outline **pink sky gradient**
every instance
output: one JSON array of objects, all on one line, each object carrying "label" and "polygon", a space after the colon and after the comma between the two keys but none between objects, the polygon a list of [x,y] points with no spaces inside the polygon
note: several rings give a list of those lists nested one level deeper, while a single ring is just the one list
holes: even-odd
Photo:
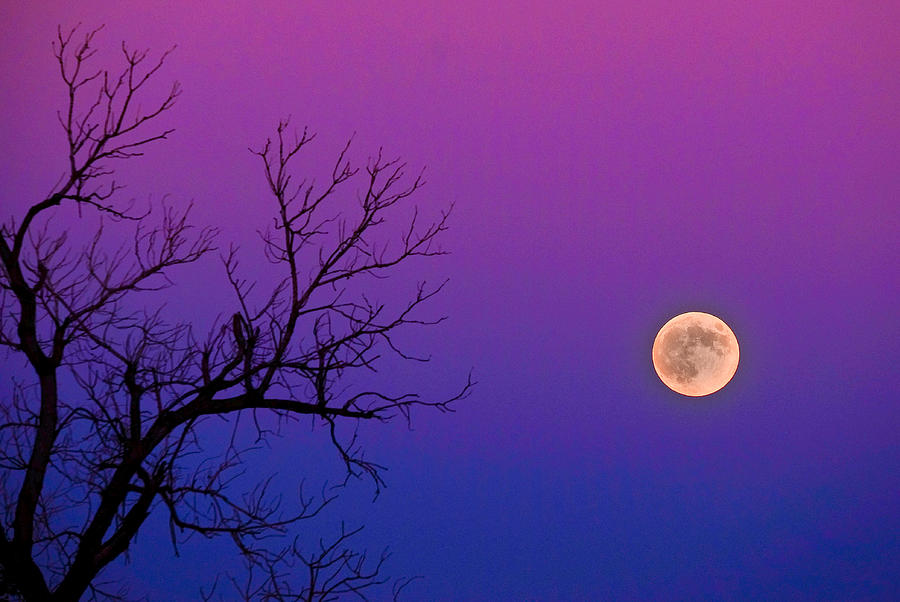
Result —
[{"label": "pink sky gradient", "polygon": [[[392,571],[427,576],[410,588],[410,599],[888,599],[900,597],[900,522],[896,509],[900,480],[900,400],[893,363],[900,351],[898,240],[900,232],[900,5],[895,2],[549,2],[485,3],[113,2],[6,3],[1,9],[0,203],[4,220],[47,192],[58,176],[63,139],[54,115],[64,99],[50,46],[57,25],[103,25],[98,61],[109,66],[120,41],[157,52],[178,44],[159,82],[181,81],[185,92],[166,121],[178,128],[173,138],[119,171],[134,198],[194,200],[196,222],[221,226],[224,239],[244,244],[247,264],[265,268],[254,239],[271,209],[259,164],[246,148],[260,144],[284,115],[321,134],[304,166],[321,175],[350,134],[359,162],[380,147],[426,169],[428,184],[416,201],[430,215],[455,202],[454,218],[444,244],[453,254],[404,273],[396,289],[405,294],[418,278],[451,280],[432,310],[450,319],[437,329],[410,333],[410,342],[435,358],[425,373],[394,366],[386,375],[436,391],[452,389],[472,367],[480,387],[453,415],[420,414],[411,433],[399,424],[367,433],[369,454],[390,467],[388,492],[374,505],[361,485],[346,504],[347,520],[365,521],[372,547],[393,546]],[[713,312],[729,324],[741,342],[741,364],[733,382],[712,397],[688,401],[669,392],[654,375],[649,349],[658,328],[675,314],[691,310]],[[143,534],[132,565],[112,569],[144,587],[151,599],[193,599],[209,572],[170,557],[164,535]],[[185,275],[172,310],[203,317],[211,291],[225,291],[223,275],[214,263]],[[290,471],[300,435],[276,449]],[[162,586],[153,576],[169,569],[184,576]],[[187,560],[207,554],[200,541]]]}]

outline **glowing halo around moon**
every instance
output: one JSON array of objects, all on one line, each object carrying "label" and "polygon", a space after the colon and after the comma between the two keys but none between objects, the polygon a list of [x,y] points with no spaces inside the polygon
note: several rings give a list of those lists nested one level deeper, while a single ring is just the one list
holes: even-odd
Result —
[{"label": "glowing halo around moon", "polygon": [[657,374],[664,384],[674,391],[683,395],[697,397],[711,394],[719,390],[729,382],[736,372],[739,360],[739,346],[733,331],[719,317],[703,312],[687,312],[671,318],[660,330],[654,341],[652,351],[652,361]]}]

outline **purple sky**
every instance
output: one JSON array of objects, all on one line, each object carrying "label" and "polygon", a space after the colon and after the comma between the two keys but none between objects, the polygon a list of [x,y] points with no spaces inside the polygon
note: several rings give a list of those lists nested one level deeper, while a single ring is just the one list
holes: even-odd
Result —
[{"label": "purple sky", "polygon": [[[372,505],[370,487],[356,484],[319,527],[366,522],[363,545],[392,548],[391,572],[426,576],[409,588],[409,599],[899,599],[900,590],[900,399],[894,362],[900,355],[898,240],[900,232],[900,3],[860,2],[519,2],[485,9],[482,2],[353,4],[272,2],[5,2],[0,10],[0,146],[0,204],[4,220],[50,190],[62,166],[63,136],[54,115],[64,96],[50,47],[57,26],[107,24],[99,39],[102,65],[122,41],[159,51],[178,45],[158,82],[181,81],[185,91],[166,122],[178,128],[174,137],[118,172],[133,197],[195,201],[194,221],[221,226],[223,239],[244,244],[244,265],[266,270],[254,238],[271,208],[258,162],[246,149],[262,143],[282,115],[321,134],[305,164],[319,175],[351,133],[359,162],[380,146],[427,170],[428,184],[417,201],[430,216],[452,202],[457,207],[444,245],[453,254],[402,273],[395,289],[406,295],[419,277],[451,279],[431,310],[450,319],[438,328],[409,334],[410,345],[434,357],[426,372],[393,365],[384,376],[434,393],[456,388],[472,367],[480,386],[451,416],[420,412],[410,433],[400,422],[365,432],[368,455],[389,466],[387,491]],[[660,325],[689,309],[717,314],[731,326],[741,343],[741,364],[733,381],[712,397],[692,399],[673,394],[658,381],[650,362],[650,346]],[[199,541],[177,560],[151,521],[134,550],[133,563],[109,571],[152,599],[192,600],[210,574],[211,550],[228,562],[225,547]],[[339,465],[319,445],[323,433],[302,430],[276,444],[265,462],[289,485],[303,475],[339,477]],[[231,309],[221,270],[214,263],[185,274],[170,307],[188,318]]]}]

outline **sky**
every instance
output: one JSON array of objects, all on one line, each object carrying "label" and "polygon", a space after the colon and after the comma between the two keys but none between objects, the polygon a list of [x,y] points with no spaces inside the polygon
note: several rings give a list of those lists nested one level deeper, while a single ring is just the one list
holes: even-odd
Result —
[{"label": "sky", "polygon": [[[443,245],[451,254],[398,272],[394,294],[408,296],[417,279],[450,282],[428,311],[449,317],[438,327],[410,332],[404,342],[433,358],[426,367],[386,364],[384,382],[436,395],[457,389],[471,369],[479,386],[452,414],[418,412],[409,431],[401,421],[363,431],[368,456],[389,467],[386,490],[373,502],[370,484],[353,484],[306,536],[312,541],[346,523],[367,525],[358,542],[374,551],[391,546],[390,573],[423,576],[406,590],[412,600],[764,599],[900,599],[900,396],[894,364],[900,356],[900,158],[900,4],[891,1],[479,2],[84,2],[5,2],[0,9],[0,202],[4,221],[47,193],[63,167],[64,138],[54,115],[65,99],[50,46],[58,26],[100,26],[98,64],[113,65],[119,43],[158,52],[177,45],[159,78],[160,88],[178,79],[185,90],[166,120],[177,133],[116,174],[133,198],[194,202],[193,221],[220,227],[222,240],[240,243],[244,265],[264,280],[267,264],[255,242],[273,207],[257,159],[246,150],[261,144],[284,115],[320,134],[303,167],[321,175],[354,132],[353,158],[360,163],[379,148],[426,169],[427,184],[414,200],[428,216],[455,205]],[[653,337],[666,320],[683,311],[703,311],[722,317],[739,339],[742,359],[733,381],[710,397],[680,397],[660,383],[649,360]],[[154,600],[194,600],[213,569],[233,561],[226,545],[197,540],[174,559],[162,519],[149,520],[129,560],[111,567],[107,576]],[[317,432],[301,429],[274,443],[259,462],[288,487],[302,477],[340,479],[340,466]],[[215,263],[181,273],[168,307],[179,317],[199,321],[231,307],[221,268]]]}]

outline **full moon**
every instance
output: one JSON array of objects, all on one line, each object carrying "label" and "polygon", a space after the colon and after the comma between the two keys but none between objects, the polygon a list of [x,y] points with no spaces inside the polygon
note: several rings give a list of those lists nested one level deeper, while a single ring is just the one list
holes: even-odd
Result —
[{"label": "full moon", "polygon": [[739,358],[739,346],[733,331],[718,317],[704,312],[687,312],[671,318],[658,332],[652,348],[652,361],[657,374],[664,384],[674,391],[683,395],[697,397],[711,394],[722,388],[731,380],[737,369]]}]

